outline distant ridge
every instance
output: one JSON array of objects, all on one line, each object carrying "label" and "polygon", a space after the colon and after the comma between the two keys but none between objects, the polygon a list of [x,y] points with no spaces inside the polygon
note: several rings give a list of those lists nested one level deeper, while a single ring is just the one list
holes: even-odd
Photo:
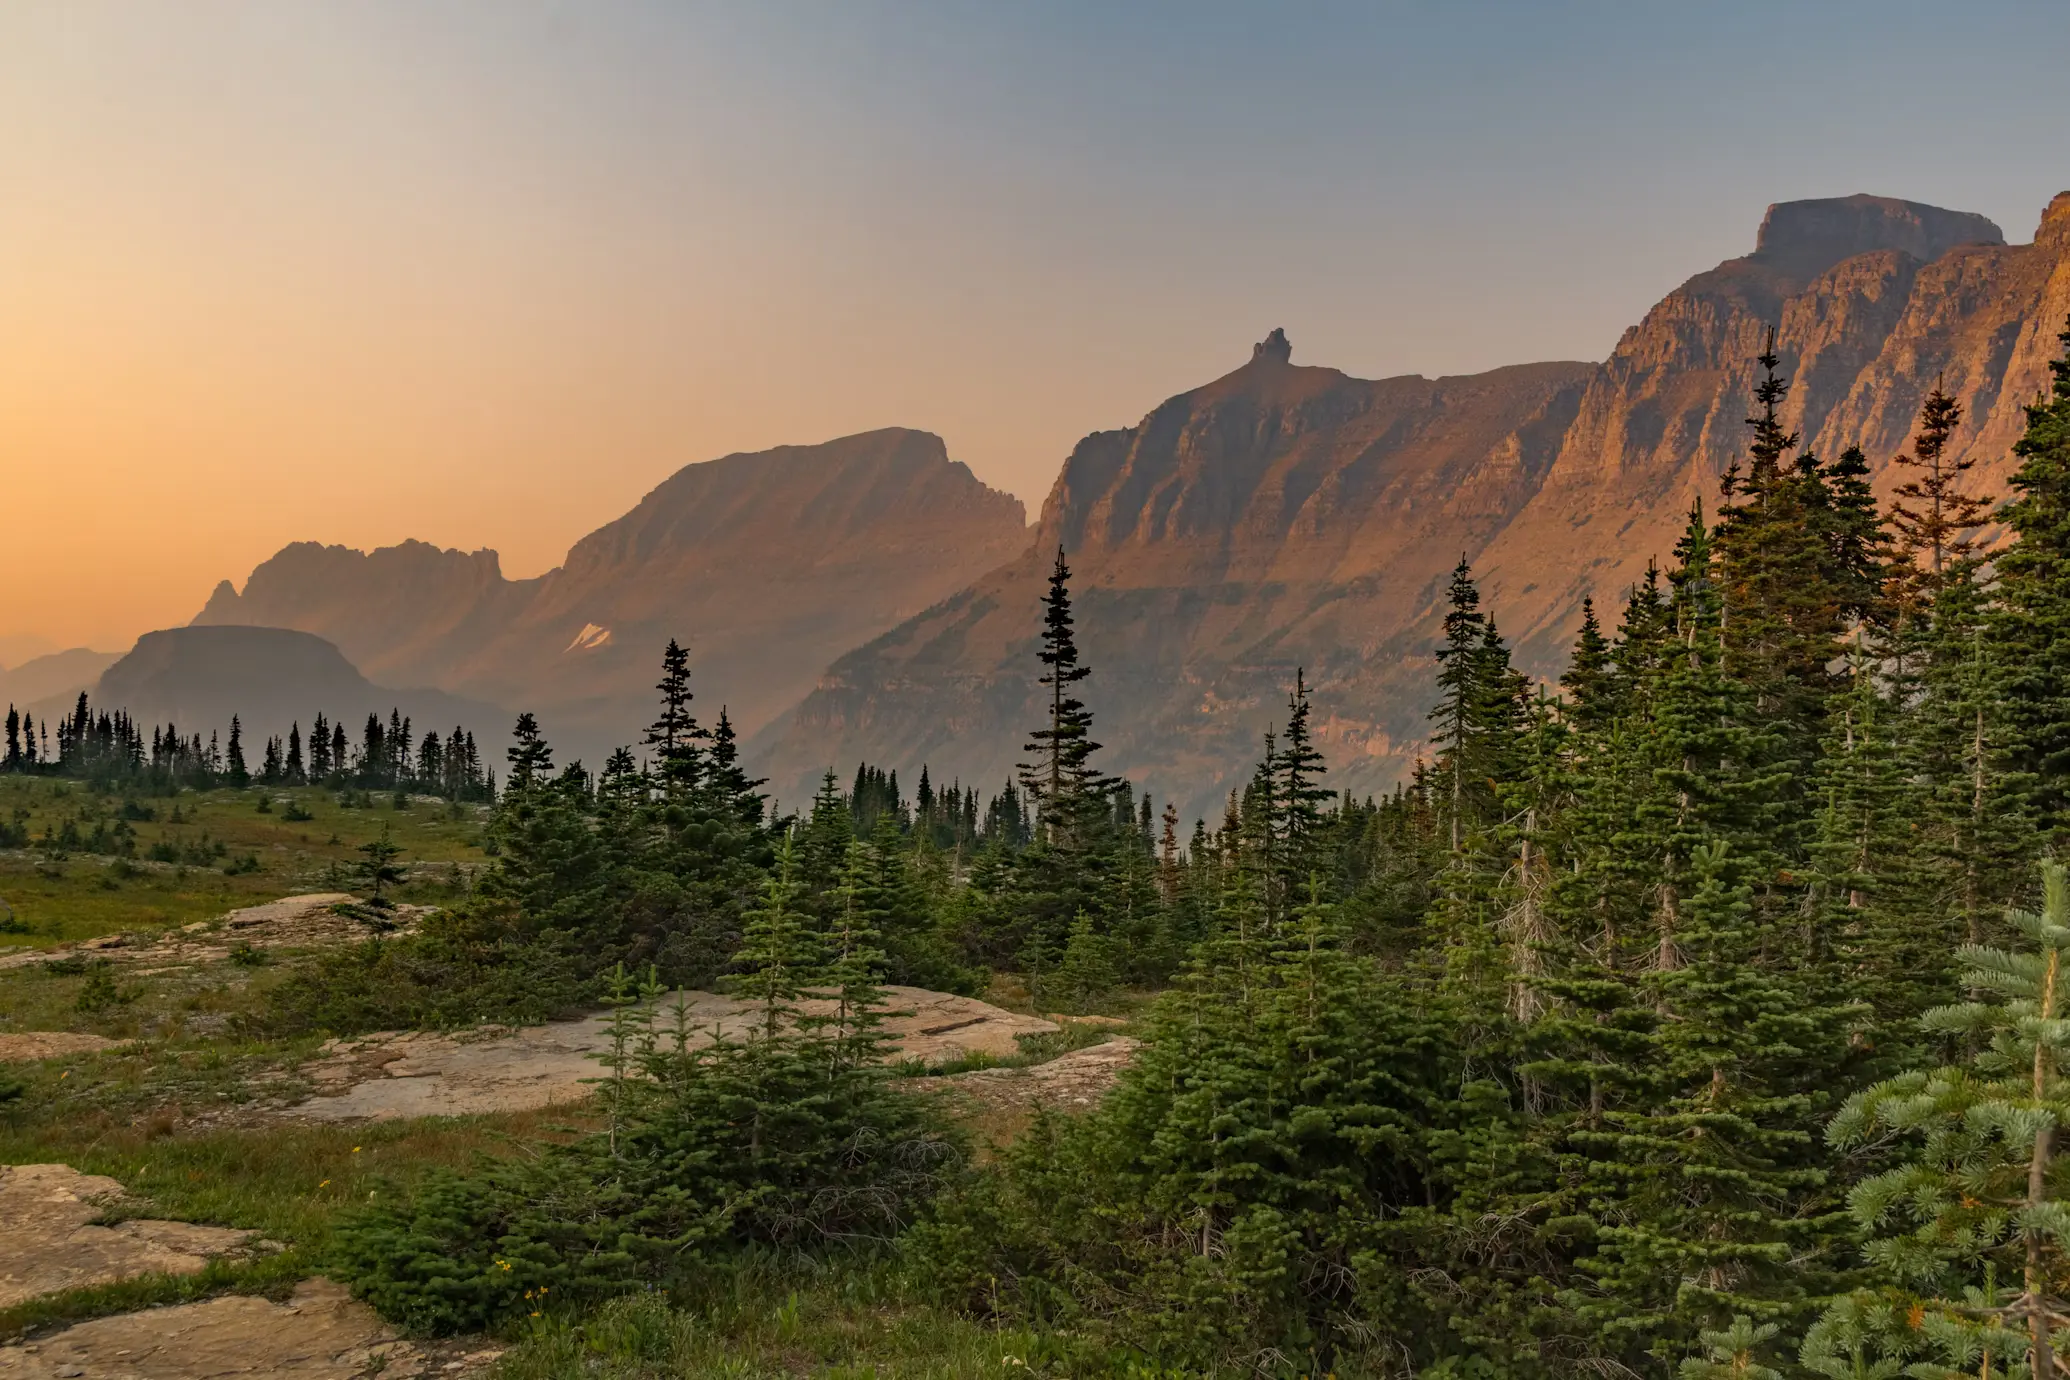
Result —
[{"label": "distant ridge", "polygon": [[27,709],[48,700],[74,698],[78,691],[92,686],[104,669],[121,655],[84,648],[74,648],[35,657],[9,670],[0,670],[0,706],[11,704]]},{"label": "distant ridge", "polygon": [[561,567],[535,580],[507,581],[494,551],[458,552],[412,541],[368,553],[312,543],[291,544],[254,570],[241,593],[224,580],[194,622],[198,625],[266,624],[320,633],[375,678],[436,686],[505,706],[535,710],[560,749],[596,760],[612,745],[635,742],[652,715],[652,688],[663,647],[672,636],[692,647],[698,714],[709,722],[724,704],[741,731],[750,733],[804,697],[827,662],[1022,551],[1028,538],[1020,500],[983,485],[930,433],[889,427],[812,446],[787,446],[684,466],[629,512],[577,542]]}]

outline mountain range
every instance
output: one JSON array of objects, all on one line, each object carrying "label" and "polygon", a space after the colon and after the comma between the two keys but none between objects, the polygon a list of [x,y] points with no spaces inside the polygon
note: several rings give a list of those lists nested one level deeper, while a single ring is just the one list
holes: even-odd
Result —
[{"label": "mountain range", "polygon": [[2070,192],[2049,203],[2032,244],[2014,245],[1985,217],[1870,195],[1771,206],[1750,253],[1688,279],[1626,332],[1606,361],[1525,364],[1465,377],[1364,380],[1294,361],[1291,343],[1275,330],[1230,374],[1159,404],[1132,427],[1092,433],[1066,459],[1030,535],[1017,502],[982,486],[927,433],[894,430],[688,466],[537,581],[504,580],[493,552],[291,546],[255,570],[241,593],[225,581],[197,621],[299,627],[330,638],[371,674],[535,709],[583,743],[633,741],[646,718],[659,646],[673,635],[692,645],[703,713],[724,701],[779,795],[795,801],[826,767],[847,772],[860,759],[994,788],[1011,773],[1024,730],[1037,720],[1034,652],[1042,580],[1060,547],[1069,553],[1105,764],[1203,814],[1245,774],[1299,667],[1314,689],[1319,735],[1338,785],[1365,792],[1397,781],[1424,746],[1439,595],[1463,555],[1526,670],[1556,675],[1587,595],[1614,603],[1652,558],[1666,558],[1694,500],[1715,498],[1716,476],[1743,445],[1758,355],[1770,329],[1792,386],[1784,418],[1821,455],[1861,445],[1886,493],[1921,400],[1938,379],[1966,408],[1954,445],[1984,489],[2002,492],[2025,403],[2041,393],[2070,304]]},{"label": "mountain range", "polygon": [[412,542],[364,553],[340,546],[291,544],[254,570],[241,592],[224,580],[194,622],[289,627],[328,638],[367,676],[389,684],[421,684],[537,713],[555,743],[596,763],[610,747],[635,740],[651,717],[661,651],[671,637],[694,647],[698,711],[709,723],[724,706],[739,732],[750,735],[809,692],[828,661],[923,609],[1021,551],[1028,537],[1021,501],[981,484],[932,434],[893,427],[812,446],[789,446],[686,466],[649,493],[629,513],[578,541],[562,565],[535,580],[506,580],[494,551],[459,552]]}]

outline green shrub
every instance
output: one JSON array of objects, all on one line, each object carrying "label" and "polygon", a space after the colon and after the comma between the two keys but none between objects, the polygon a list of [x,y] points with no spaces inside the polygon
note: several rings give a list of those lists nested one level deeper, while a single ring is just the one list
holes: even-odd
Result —
[{"label": "green shrub", "polygon": [[[751,1033],[698,1044],[685,1007],[677,1006],[665,1031],[657,1029],[655,973],[635,996],[621,969],[612,980],[613,1042],[599,1090],[606,1129],[566,1146],[543,1146],[534,1160],[483,1166],[470,1175],[439,1179],[396,1206],[374,1206],[340,1226],[336,1270],[385,1315],[413,1327],[439,1332],[492,1326],[540,1296],[574,1301],[678,1282],[723,1256],[751,1248],[809,1255],[888,1243],[960,1175],[965,1156],[930,1104],[896,1086],[881,1060],[880,993],[867,976],[869,952],[858,932],[829,965],[798,921],[787,852],[766,904],[743,936],[741,992],[756,1004]],[[798,1005],[807,987],[833,986],[843,998],[836,1016],[806,1016]]]},{"label": "green shrub", "polygon": [[585,956],[565,935],[527,941],[511,930],[494,906],[441,912],[428,917],[419,933],[395,937],[372,936],[360,944],[323,951],[302,962],[267,994],[265,1008],[241,1022],[253,1034],[291,1035],[318,1032],[340,1035],[380,1029],[447,1028],[491,1020],[518,1024],[539,1022],[579,1012],[595,1003],[602,989]]},{"label": "green shrub", "polygon": [[117,1005],[125,1005],[133,1002],[138,994],[134,989],[120,988],[114,980],[113,966],[108,960],[95,960],[86,970],[86,980],[76,999],[76,1009],[82,1013],[95,1013]]}]

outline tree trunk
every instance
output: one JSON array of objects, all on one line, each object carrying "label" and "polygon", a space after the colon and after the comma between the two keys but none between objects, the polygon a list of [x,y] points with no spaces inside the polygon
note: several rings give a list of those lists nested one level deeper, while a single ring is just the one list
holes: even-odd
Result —
[{"label": "tree trunk", "polygon": [[[2043,1265],[2043,1233],[2031,1227],[2025,1234],[2026,1256],[2024,1280],[2030,1337],[2030,1363],[2033,1380],[2053,1380],[2056,1371],[2049,1333],[2048,1277]],[[2030,1161],[2027,1206],[2031,1212],[2046,1201],[2046,1177],[2052,1145],[2052,1128],[2044,1127],[2036,1136]],[[2061,952],[2049,950],[2040,1003],[2041,1022],[2046,1023],[2055,1020],[2056,986]],[[2032,1092],[2035,1102],[2040,1105],[2047,1091],[2048,1064],[2046,1036],[2038,1034],[2033,1058]]]}]

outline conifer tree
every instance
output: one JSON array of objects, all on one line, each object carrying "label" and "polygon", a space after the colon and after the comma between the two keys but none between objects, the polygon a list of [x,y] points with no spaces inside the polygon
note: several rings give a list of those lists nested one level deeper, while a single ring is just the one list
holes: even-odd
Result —
[{"label": "conifer tree", "polygon": [[798,837],[797,857],[801,883],[814,893],[829,893],[839,884],[849,865],[851,844],[855,841],[856,832],[854,816],[833,772],[829,769],[825,774]]},{"label": "conifer tree", "polygon": [[1831,1307],[1805,1349],[1814,1356],[1856,1353],[1906,1363],[1908,1376],[2061,1375],[2062,1334],[2070,1315],[2062,1284],[2070,1265],[2070,1213],[2065,1210],[2066,1180],[2055,1131],[2070,1115],[2070,1042],[2064,957],[2070,950],[2070,876],[2053,862],[2042,864],[2044,910],[2010,916],[2020,947],[1963,946],[1960,985],[1978,998],[1927,1012],[1926,1029],[1962,1040],[1974,1052],[1966,1062],[1908,1072],[1854,1096],[1832,1123],[1829,1138],[1842,1149],[1899,1140],[1902,1162],[1855,1185],[1848,1200],[1873,1265],[1900,1293],[1862,1292]]},{"label": "conifer tree", "polygon": [[1451,851],[1461,850],[1470,821],[1476,821],[1487,813],[1486,794],[1494,776],[1484,738],[1487,726],[1481,718],[1488,699],[1484,679],[1489,662],[1485,649],[1487,618],[1479,609],[1480,596],[1463,553],[1447,590],[1448,610],[1443,621],[1443,644],[1438,648],[1440,704],[1429,715],[1437,727],[1433,738],[1438,750],[1436,774],[1445,794],[1443,808]]},{"label": "conifer tree", "polygon": [[789,833],[779,843],[775,865],[766,883],[763,905],[750,916],[734,961],[742,971],[737,988],[755,1006],[758,1037],[769,1042],[779,1040],[797,1023],[798,1004],[818,974],[822,958],[798,908],[800,887],[796,879],[795,851]]},{"label": "conifer tree", "polygon": [[395,860],[404,850],[393,841],[388,823],[384,822],[382,834],[377,838],[357,848],[367,861],[357,865],[369,891],[369,903],[377,907],[387,905],[382,893],[384,886],[400,882],[405,874],[395,864]]},{"label": "conifer tree", "polygon": [[1869,1037],[1886,1056],[1900,1056],[1911,1044],[1919,1015],[1952,997],[1943,958],[1961,938],[1950,932],[1950,911],[1923,905],[1917,864],[1922,852],[1920,805],[1914,784],[1906,779],[1903,708],[1884,697],[1865,652],[1858,650],[1850,665],[1851,687],[1833,711],[1816,783],[1819,811],[1811,854],[1812,893],[1802,911],[1805,933],[1793,949],[1823,981],[1862,992],[1872,1006],[1874,1025]]},{"label": "conifer tree", "polygon": [[1320,783],[1325,770],[1322,753],[1316,748],[1309,722],[1312,710],[1303,672],[1297,668],[1296,681],[1288,701],[1288,720],[1276,755],[1266,766],[1275,777],[1272,794],[1276,816],[1269,824],[1275,837],[1278,884],[1289,910],[1303,883],[1316,874],[1322,862],[1324,806],[1333,799],[1333,792]]},{"label": "conifer tree", "polygon": [[241,789],[250,784],[250,776],[242,750],[241,725],[239,717],[233,714],[230,726],[226,762],[226,777],[228,784],[234,788]]},{"label": "conifer tree", "polygon": [[2070,327],[2059,337],[2066,352],[2051,364],[2051,394],[2026,409],[2027,427],[2013,451],[2021,463],[2009,482],[2016,495],[1998,514],[2018,538],[1997,560],[1999,607],[1991,636],[2006,649],[2010,672],[2005,689],[2016,768],[2032,776],[2034,805],[2051,839],[2063,830],[2070,807]]},{"label": "conifer tree", "polygon": [[888,965],[866,896],[869,868],[865,847],[851,836],[847,840],[824,943],[827,956],[826,984],[834,989],[836,1005],[829,1031],[832,1041],[829,1052],[834,1062],[849,1069],[865,1069],[884,1059],[890,1039],[881,1028],[886,997],[881,986]]},{"label": "conifer tree", "polygon": [[1055,848],[1080,849],[1091,847],[1105,817],[1114,783],[1092,767],[1092,755],[1101,745],[1091,739],[1092,713],[1078,697],[1077,688],[1092,672],[1082,661],[1076,644],[1069,583],[1070,573],[1063,550],[1059,548],[1045,600],[1042,640],[1038,658],[1045,669],[1038,682],[1049,689],[1046,725],[1031,732],[1025,750],[1032,758],[1019,768],[1020,781],[1036,805],[1038,834],[1044,842]]},{"label": "conifer tree", "polygon": [[1568,668],[1560,677],[1560,684],[1567,693],[1568,712],[1580,728],[1591,729],[1603,726],[1615,713],[1612,685],[1612,645],[1603,633],[1592,598],[1584,597],[1582,604],[1582,622],[1570,655]]},{"label": "conifer tree", "polygon": [[767,782],[749,778],[740,764],[737,738],[724,705],[712,731],[704,787],[713,807],[728,816],[733,823],[758,830],[762,826],[765,797],[755,790]]},{"label": "conifer tree", "polygon": [[542,734],[535,716],[527,710],[519,714],[513,730],[513,743],[506,753],[508,763],[507,788],[514,793],[525,793],[544,783],[552,769],[552,750]]},{"label": "conifer tree", "polygon": [[1586,1169],[1595,1226],[1593,1252],[1577,1262],[1591,1282],[1568,1293],[1578,1321],[1599,1334],[1611,1355],[1645,1353],[1667,1361],[1699,1344],[1702,1330],[1727,1326],[1741,1312],[1763,1323],[1801,1317],[1838,1265],[1832,1256],[1839,1233],[1822,1154],[1812,1131],[1823,1122],[1845,1058],[1844,1012],[1830,1003],[1811,1002],[1761,960],[1767,946],[1742,863],[1722,841],[1696,848],[1677,938],[1680,961],[1649,976],[1662,1019],[1646,1041],[1653,1096],[1643,1105],[1605,1111],[1603,1131],[1576,1130],[1574,1140],[1594,1153]]},{"label": "conifer tree", "polygon": [[1889,515],[1897,540],[1902,600],[1930,600],[1953,566],[1968,559],[1977,550],[1976,530],[1988,520],[1989,500],[1965,490],[1962,479],[1975,465],[1975,456],[1955,459],[1948,447],[1964,416],[1962,406],[1937,383],[1924,401],[1910,452],[1894,456],[1894,466],[1917,473],[1895,489]]},{"label": "conifer tree", "polygon": [[642,740],[652,753],[653,768],[666,795],[677,800],[698,784],[702,773],[703,743],[708,736],[692,715],[688,652],[672,637],[664,651],[662,680],[655,686],[661,697],[661,712]]}]

